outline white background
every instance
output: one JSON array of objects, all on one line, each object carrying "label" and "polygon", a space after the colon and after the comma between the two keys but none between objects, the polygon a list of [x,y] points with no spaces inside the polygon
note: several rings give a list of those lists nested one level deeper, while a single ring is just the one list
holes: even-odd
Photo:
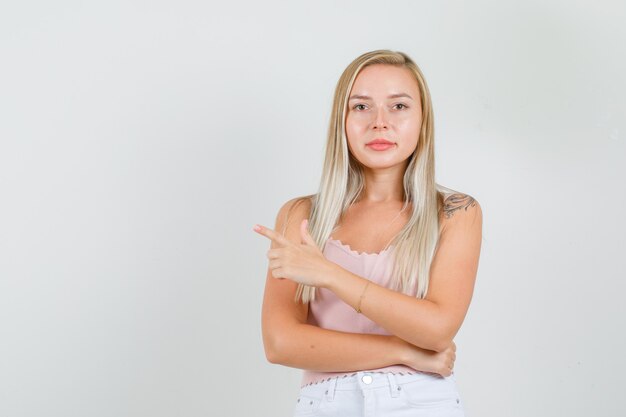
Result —
[{"label": "white background", "polygon": [[345,65],[365,51],[386,48],[407,52],[423,70],[433,97],[436,124],[437,182],[475,197],[484,209],[483,247],[472,305],[457,338],[456,375],[468,416],[623,416],[623,389],[626,385],[625,291],[626,65],[626,5],[617,1],[421,1],[374,2],[352,1],[213,3],[205,1],[3,2],[0,9],[0,416],[290,416],[295,403],[302,370],[267,363],[262,346],[260,317],[269,242],[251,230],[255,222],[272,227],[278,208],[290,198],[317,192],[333,90]]}]

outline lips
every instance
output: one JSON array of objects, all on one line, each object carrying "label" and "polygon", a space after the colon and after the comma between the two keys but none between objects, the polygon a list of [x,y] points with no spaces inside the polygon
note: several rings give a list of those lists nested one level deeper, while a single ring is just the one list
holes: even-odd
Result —
[{"label": "lips", "polygon": [[395,143],[382,138],[377,138],[367,143],[366,145],[382,144],[385,145],[392,145]]},{"label": "lips", "polygon": [[379,138],[374,140],[367,143],[366,146],[370,149],[374,150],[375,151],[385,151],[389,149],[391,149],[395,147],[394,143],[387,140],[385,139]]}]

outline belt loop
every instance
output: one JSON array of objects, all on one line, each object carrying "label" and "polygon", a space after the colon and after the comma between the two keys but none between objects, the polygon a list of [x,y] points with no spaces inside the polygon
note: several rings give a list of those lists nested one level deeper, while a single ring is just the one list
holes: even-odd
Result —
[{"label": "belt loop", "polygon": [[328,401],[333,401],[334,399],[336,386],[338,378],[339,377],[333,377],[330,381],[330,382],[325,393],[326,397]]},{"label": "belt loop", "polygon": [[396,397],[398,396],[399,387],[396,380],[395,376],[392,372],[388,372],[387,375],[389,381],[389,385],[391,397],[395,398]]}]

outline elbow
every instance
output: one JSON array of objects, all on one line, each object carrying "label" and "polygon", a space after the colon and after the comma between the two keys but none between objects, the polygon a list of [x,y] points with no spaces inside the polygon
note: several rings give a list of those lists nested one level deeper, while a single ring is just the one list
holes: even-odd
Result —
[{"label": "elbow", "polygon": [[291,352],[298,347],[294,344],[300,334],[297,334],[300,324],[296,324],[281,322],[271,326],[263,326],[263,338],[264,350],[266,358],[269,363],[285,365],[290,359]]},{"label": "elbow", "polygon": [[438,332],[434,338],[436,341],[433,346],[433,350],[437,352],[442,352],[451,347],[455,334],[448,332]]},{"label": "elbow", "polygon": [[297,326],[282,325],[277,328],[264,332],[263,340],[266,359],[271,363],[285,365],[290,359],[290,353],[297,348],[294,344],[294,340],[298,340],[296,334]]},{"label": "elbow", "polygon": [[429,330],[430,330],[432,345],[431,349],[440,353],[451,347],[454,338],[459,328],[454,322],[441,313],[438,320],[434,320]]},{"label": "elbow", "polygon": [[273,337],[269,337],[264,340],[264,349],[266,358],[269,363],[276,364],[281,364],[279,343],[276,341],[276,337],[274,335]]},{"label": "elbow", "polygon": [[447,339],[439,339],[438,343],[435,344],[432,349],[433,350],[439,353],[443,352],[451,346],[451,340]]},{"label": "elbow", "polygon": [[266,358],[269,363],[274,364],[281,364],[281,361],[279,357],[277,352],[275,350],[269,351],[266,350]]},{"label": "elbow", "polygon": [[266,358],[269,363],[274,364],[280,364],[280,360],[279,360],[277,355],[273,352],[270,352],[266,351]]}]

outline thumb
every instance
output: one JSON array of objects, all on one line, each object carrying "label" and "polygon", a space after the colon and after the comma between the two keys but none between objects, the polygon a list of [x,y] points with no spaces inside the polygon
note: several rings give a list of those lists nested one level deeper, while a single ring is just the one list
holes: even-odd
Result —
[{"label": "thumb", "polygon": [[310,235],[307,228],[308,226],[308,219],[304,219],[301,224],[301,229],[300,227],[301,235],[301,239],[303,243],[316,246],[316,244],[312,237]]}]

